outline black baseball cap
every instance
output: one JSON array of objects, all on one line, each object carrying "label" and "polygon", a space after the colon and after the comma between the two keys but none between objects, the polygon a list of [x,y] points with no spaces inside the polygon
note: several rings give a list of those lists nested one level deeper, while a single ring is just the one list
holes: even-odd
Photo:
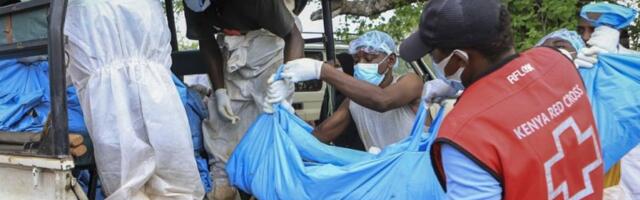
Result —
[{"label": "black baseball cap", "polygon": [[418,30],[413,33],[403,41],[400,47],[400,56],[407,61],[414,61],[424,56],[435,48],[462,48],[472,46],[484,42],[493,41],[498,38],[498,28],[500,24],[500,9],[501,5],[499,0],[430,0],[423,9],[421,16]]}]

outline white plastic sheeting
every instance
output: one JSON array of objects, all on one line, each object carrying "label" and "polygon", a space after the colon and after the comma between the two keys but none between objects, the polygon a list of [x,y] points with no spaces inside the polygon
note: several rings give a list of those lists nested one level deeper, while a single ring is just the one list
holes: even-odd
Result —
[{"label": "white plastic sheeting", "polygon": [[70,59],[68,72],[74,84],[77,88],[86,123],[95,148],[96,164],[108,199],[202,199],[204,194],[193,155],[191,136],[185,111],[171,77],[170,71],[171,59],[170,34],[159,0],[70,0],[68,6],[65,29],[70,43],[65,47]]}]

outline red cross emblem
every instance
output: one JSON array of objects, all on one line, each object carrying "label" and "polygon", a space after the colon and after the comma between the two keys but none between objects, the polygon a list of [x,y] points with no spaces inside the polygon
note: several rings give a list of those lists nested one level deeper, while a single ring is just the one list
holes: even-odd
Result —
[{"label": "red cross emblem", "polygon": [[[552,131],[555,146],[557,151],[551,158],[544,163],[545,173],[549,200],[555,199],[562,196],[564,200],[582,199],[594,192],[593,184],[591,182],[590,173],[598,168],[602,163],[601,154],[598,145],[598,141],[594,133],[593,126],[590,126],[585,132],[581,131],[573,117],[569,117]],[[585,163],[567,163],[568,154],[572,152],[565,152],[563,143],[561,141],[561,136],[566,139],[570,137],[572,140],[575,133],[575,137],[580,148],[589,148],[595,151],[596,158]],[[559,182],[554,182],[554,178],[558,179],[565,178],[564,175],[554,175],[553,170],[554,165],[558,164],[564,162],[564,164],[579,165],[583,166],[581,172],[583,184],[584,182],[583,188],[574,188],[579,186],[575,185],[571,185],[571,191],[569,183],[566,179]],[[582,156],[580,155],[571,155],[574,156]],[[564,134],[570,134],[572,135],[563,135]]]}]

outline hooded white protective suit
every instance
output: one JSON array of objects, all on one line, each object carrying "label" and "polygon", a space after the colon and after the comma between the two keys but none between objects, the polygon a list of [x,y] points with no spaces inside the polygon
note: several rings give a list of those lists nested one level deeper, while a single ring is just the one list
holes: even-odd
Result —
[{"label": "hooded white protective suit", "polygon": [[186,113],[172,80],[170,72],[171,60],[170,34],[159,0],[69,0],[64,33],[69,39],[66,49],[70,59],[68,73],[77,89],[85,119],[95,150],[95,158],[103,187],[109,199],[202,199],[204,194],[194,158],[190,131]]}]

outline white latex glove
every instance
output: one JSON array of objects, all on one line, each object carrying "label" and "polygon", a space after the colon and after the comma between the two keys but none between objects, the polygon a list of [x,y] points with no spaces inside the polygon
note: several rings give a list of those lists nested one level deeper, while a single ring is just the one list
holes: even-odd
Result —
[{"label": "white latex glove", "polygon": [[382,150],[379,148],[375,146],[371,146],[368,150],[368,153],[375,154],[373,155],[378,155]]},{"label": "white latex glove", "polygon": [[[288,112],[292,114],[295,114],[295,110],[289,102],[289,101],[285,99],[286,100],[281,101],[280,104]],[[273,104],[269,103],[265,101],[263,107],[263,112],[268,113],[274,113],[275,111],[273,108]]]},{"label": "white latex glove", "polygon": [[591,47],[598,47],[612,53],[617,53],[619,42],[620,33],[617,29],[607,26],[603,25],[595,28],[595,29],[591,37],[587,42]]},{"label": "white latex glove", "polygon": [[436,79],[427,82],[423,85],[422,100],[428,105],[439,102],[449,97],[455,97],[458,91],[458,90],[451,86],[447,81],[440,79]]},{"label": "white latex glove", "polygon": [[268,82],[269,86],[267,90],[267,95],[265,98],[265,105],[263,105],[263,111],[269,113],[273,113],[272,105],[284,101],[289,97],[295,92],[295,88],[294,84],[286,79],[284,80],[274,80],[274,75],[272,75]]},{"label": "white latex glove", "polygon": [[227,90],[223,88],[215,90],[215,94],[216,100],[218,113],[223,117],[230,121],[233,125],[234,124],[241,119],[240,118],[234,114],[231,108],[230,101],[230,100],[227,94]]},{"label": "white latex glove", "polygon": [[607,51],[601,48],[596,46],[591,46],[593,47],[585,48],[581,49],[578,53],[577,57],[574,61],[574,65],[575,64],[577,68],[583,67],[584,68],[592,68],[597,61],[597,55],[601,53],[607,53]]},{"label": "white latex glove", "polygon": [[290,113],[293,114],[295,114],[295,110],[292,106],[290,102],[287,100],[283,100],[281,104],[283,107],[284,108]]},{"label": "white latex glove", "polygon": [[284,67],[282,74],[282,78],[290,81],[294,83],[302,81],[312,80],[316,80],[320,79],[321,68],[324,62],[316,60],[307,58],[302,58],[287,62]]}]

